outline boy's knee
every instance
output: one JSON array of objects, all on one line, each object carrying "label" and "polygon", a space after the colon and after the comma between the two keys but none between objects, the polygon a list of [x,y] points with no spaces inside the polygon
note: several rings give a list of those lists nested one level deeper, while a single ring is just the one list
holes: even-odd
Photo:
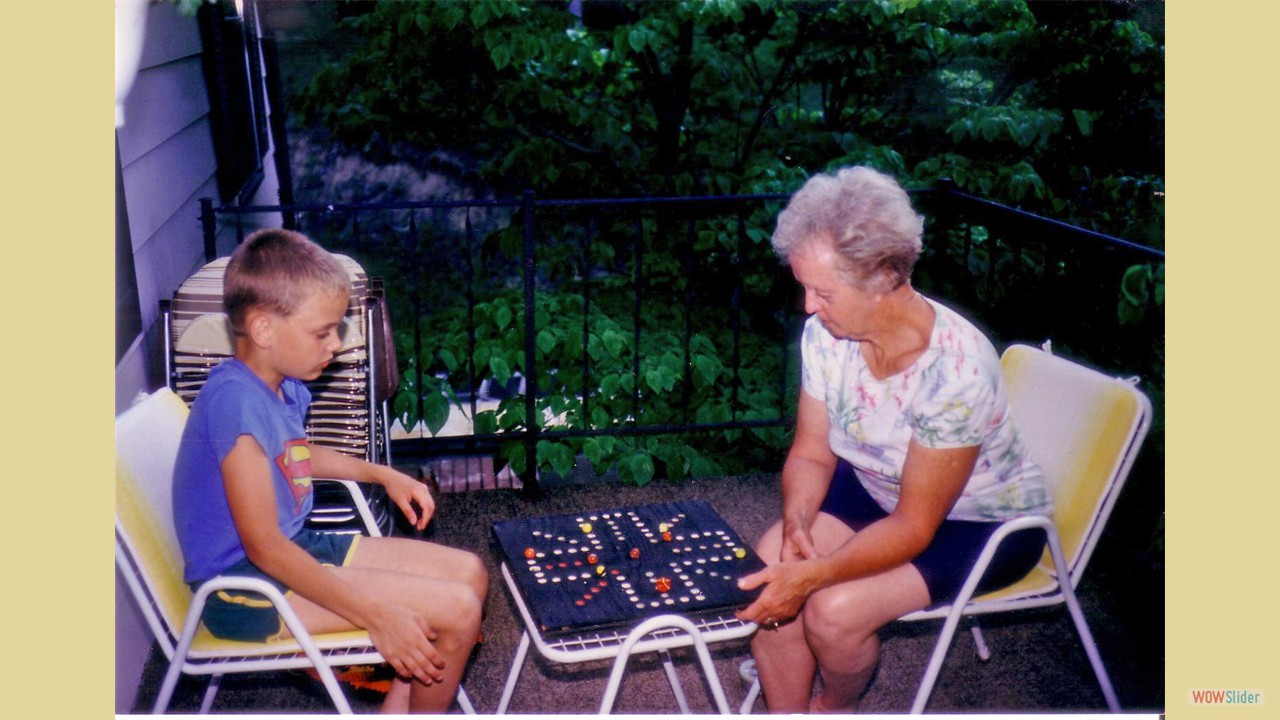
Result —
[{"label": "boy's knee", "polygon": [[447,612],[451,618],[451,622],[462,640],[472,642],[478,633],[482,622],[484,602],[483,596],[477,596],[471,588],[459,587],[457,592],[450,597]]},{"label": "boy's knee", "polygon": [[474,590],[480,602],[483,603],[488,591],[489,583],[489,574],[483,560],[476,554],[468,552],[463,568],[462,580]]}]

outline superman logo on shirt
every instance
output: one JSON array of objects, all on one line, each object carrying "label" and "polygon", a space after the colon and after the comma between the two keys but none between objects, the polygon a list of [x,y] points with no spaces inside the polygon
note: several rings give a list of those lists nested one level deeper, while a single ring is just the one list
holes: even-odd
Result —
[{"label": "superman logo on shirt", "polygon": [[299,439],[286,442],[284,451],[276,460],[278,466],[288,482],[295,499],[296,509],[300,511],[304,500],[311,492],[312,484],[311,456],[308,442],[304,439]]}]

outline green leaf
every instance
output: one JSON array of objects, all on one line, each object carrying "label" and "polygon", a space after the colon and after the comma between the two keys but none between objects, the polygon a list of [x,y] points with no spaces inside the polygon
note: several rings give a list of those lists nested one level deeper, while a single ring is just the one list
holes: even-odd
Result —
[{"label": "green leaf", "polygon": [[628,35],[628,41],[630,48],[636,52],[642,52],[645,46],[646,40],[646,36],[642,29],[638,28],[633,28]]},{"label": "green leaf", "polygon": [[500,305],[494,313],[494,321],[499,330],[506,330],[511,324],[514,318],[514,314],[510,308],[505,305]]},{"label": "green leaf", "polygon": [[501,357],[494,356],[490,358],[488,365],[496,381],[500,384],[505,384],[511,377],[511,370],[509,364]]},{"label": "green leaf", "polygon": [[552,331],[544,329],[537,334],[536,341],[537,347],[545,354],[549,354],[555,349],[556,343],[556,335]]},{"label": "green leaf", "polygon": [[510,64],[511,58],[511,51],[508,45],[501,44],[494,47],[489,54],[496,70],[501,70],[505,68]]},{"label": "green leaf", "polygon": [[441,360],[449,372],[455,371],[459,365],[456,355],[448,348],[441,348],[438,353]]},{"label": "green leaf", "polygon": [[474,422],[474,433],[478,435],[486,435],[495,433],[498,427],[497,418],[497,412],[493,410],[477,411]]},{"label": "green leaf", "polygon": [[567,477],[572,471],[575,465],[574,454],[568,446],[562,443],[545,440],[539,440],[537,444],[537,455],[539,464],[546,463],[561,477]]},{"label": "green leaf", "polygon": [[695,371],[694,375],[695,383],[700,387],[707,386],[713,384],[720,375],[723,370],[723,364],[716,358],[705,355],[695,355],[692,360]]},{"label": "green leaf", "polygon": [[583,444],[583,451],[585,456],[597,467],[602,466],[611,454],[613,449],[613,442],[614,438],[606,436],[594,438],[587,438]]},{"label": "green leaf", "polygon": [[647,485],[652,479],[654,475],[655,469],[652,458],[648,454],[642,453],[637,453],[630,456],[626,461],[625,466],[627,473],[635,484],[641,486]]},{"label": "green leaf", "polygon": [[616,331],[610,330],[605,332],[603,339],[606,348],[610,355],[615,358],[620,358],[627,344],[627,339],[625,335]]},{"label": "green leaf", "polygon": [[[464,8],[459,4],[455,4],[445,10],[442,19],[447,29],[451,30],[455,29],[462,20],[465,14]],[[426,28],[423,32],[429,32]]]},{"label": "green leaf", "polygon": [[396,394],[393,403],[393,411],[396,417],[404,427],[408,428],[416,424],[417,402],[415,395],[411,392],[400,392]]},{"label": "green leaf", "polygon": [[1091,113],[1083,110],[1075,109],[1073,113],[1074,118],[1080,131],[1083,136],[1087,137],[1092,134],[1093,124],[1093,117]]},{"label": "green leaf", "polygon": [[500,453],[505,459],[512,472],[519,476],[524,475],[526,470],[526,454],[523,444],[518,442],[508,442],[503,445]]},{"label": "green leaf", "polygon": [[430,434],[434,436],[438,432],[445,426],[450,414],[450,407],[448,401],[442,393],[433,393],[423,398],[423,405],[424,421]]},{"label": "green leaf", "polygon": [[669,369],[663,367],[659,367],[645,371],[645,381],[648,386],[656,392],[667,392],[673,389],[676,378]]}]

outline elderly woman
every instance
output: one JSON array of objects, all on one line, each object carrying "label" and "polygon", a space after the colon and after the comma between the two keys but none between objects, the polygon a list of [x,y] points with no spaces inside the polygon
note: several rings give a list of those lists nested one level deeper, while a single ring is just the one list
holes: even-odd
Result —
[{"label": "elderly woman", "polygon": [[[909,279],[921,249],[922,220],[896,181],[869,168],[855,167],[809,179],[779,216],[772,244],[803,288],[808,319],[802,333],[802,385],[795,436],[782,472],[782,518],[760,539],[757,550],[770,566],[740,581],[745,589],[764,586],[759,598],[739,615],[762,626],[751,643],[766,701],[772,712],[848,712],[856,709],[880,655],[877,630],[903,614],[954,599],[983,545],[1001,520],[1049,511],[1044,477],[1025,452],[1010,418],[997,353],[981,332],[959,314],[914,290]],[[1042,531],[1022,531],[1004,544],[980,589],[994,589],[1015,582],[1035,565],[1045,546]],[[814,696],[814,676],[821,676],[821,690]]]}]

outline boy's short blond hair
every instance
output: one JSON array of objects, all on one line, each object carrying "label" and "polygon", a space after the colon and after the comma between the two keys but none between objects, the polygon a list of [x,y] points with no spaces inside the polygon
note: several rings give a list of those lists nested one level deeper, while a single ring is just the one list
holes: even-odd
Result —
[{"label": "boy's short blond hair", "polygon": [[333,295],[350,293],[350,278],[336,257],[300,233],[289,230],[272,228],[254,231],[232,253],[224,276],[223,305],[234,332],[243,335],[245,316],[250,309],[257,307],[287,317],[297,310],[308,297],[321,293]]}]

